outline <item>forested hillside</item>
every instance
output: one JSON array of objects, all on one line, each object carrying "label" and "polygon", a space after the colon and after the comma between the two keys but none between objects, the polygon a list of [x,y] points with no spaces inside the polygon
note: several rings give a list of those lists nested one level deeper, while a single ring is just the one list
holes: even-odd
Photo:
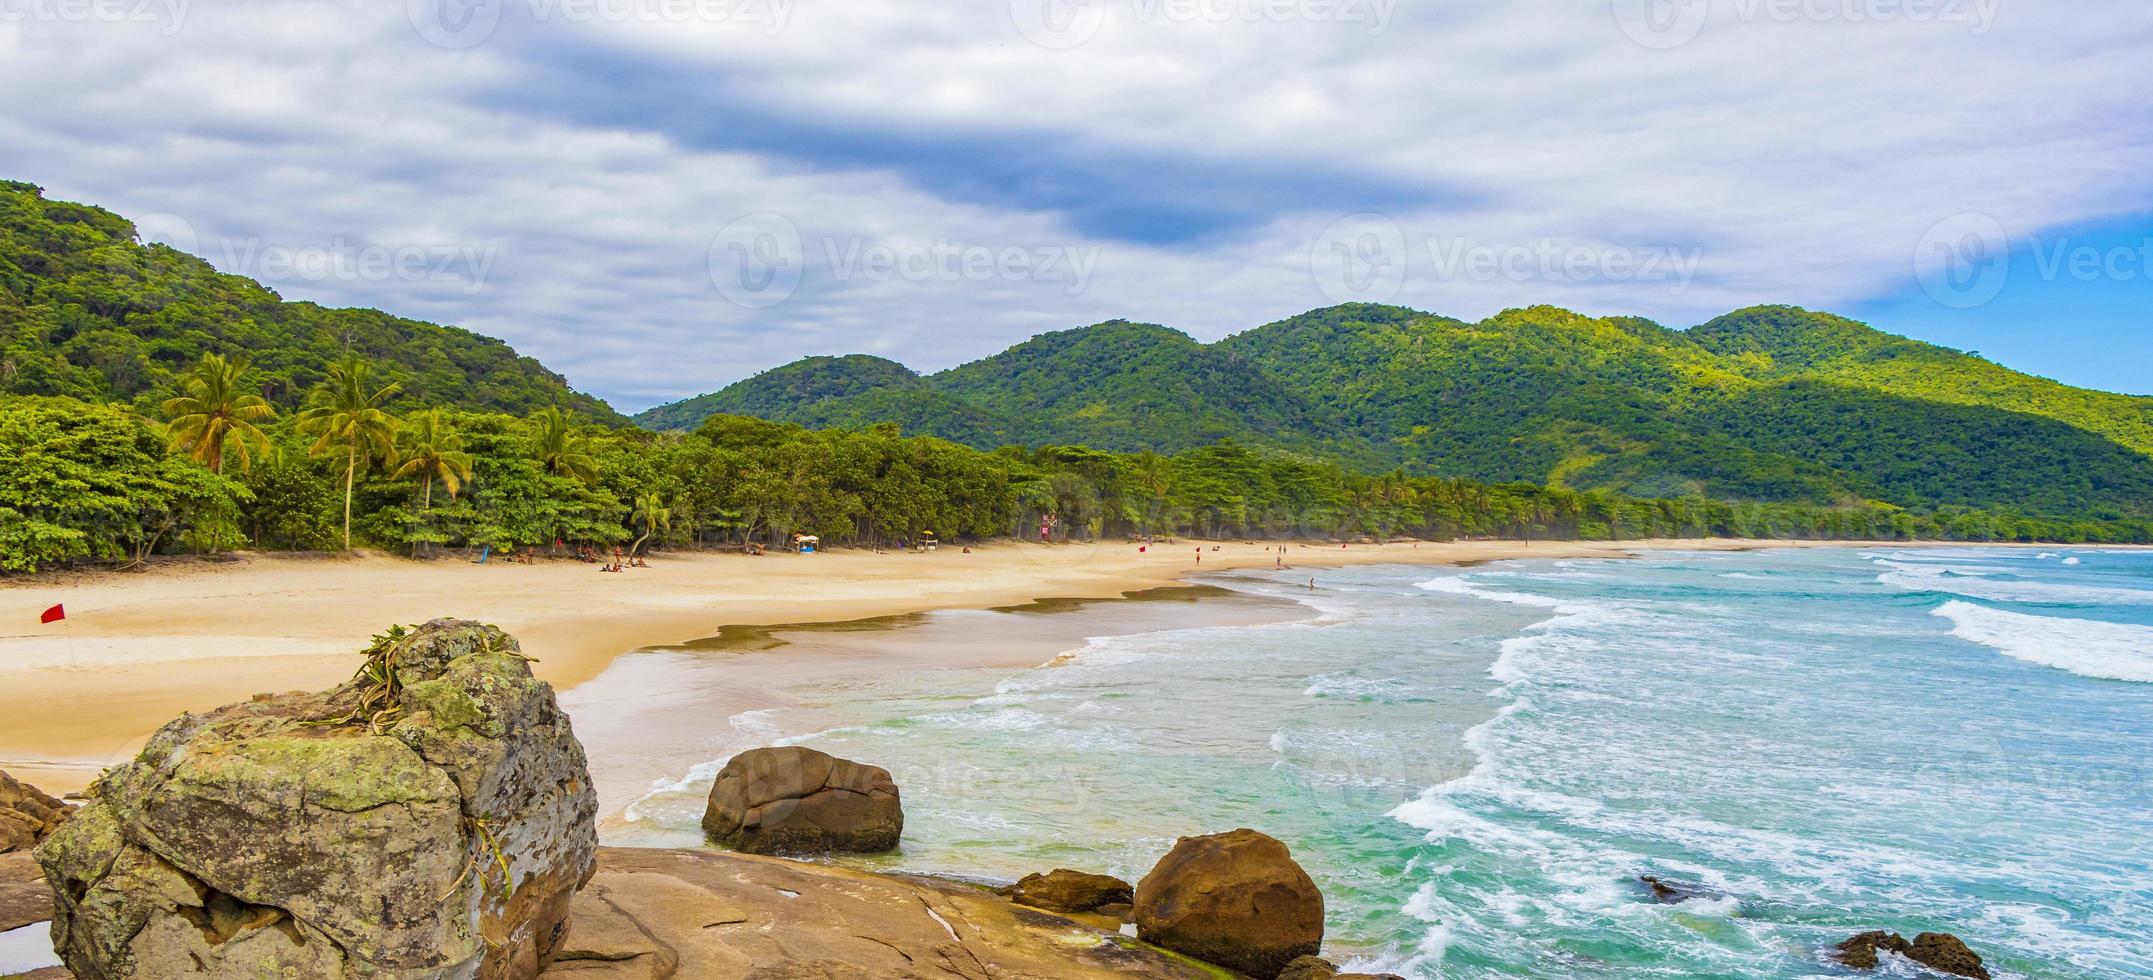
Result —
[{"label": "forested hillside", "polygon": [[387,379],[402,382],[399,403],[519,412],[556,404],[602,422],[624,421],[602,401],[570,390],[563,378],[499,341],[459,329],[396,317],[376,310],[324,308],[311,303],[288,302],[250,278],[218,273],[208,262],[162,245],[139,243],[133,223],[101,208],[46,199],[36,185],[0,180],[0,394],[69,396],[92,401],[120,401],[146,408],[177,392],[175,379],[206,353],[246,356],[255,368],[259,393],[275,406],[294,407],[346,350],[376,361]]},{"label": "forested hillside", "polygon": [[[805,389],[796,376],[829,368],[804,362],[746,380],[706,399],[731,411],[808,424],[864,425],[883,420],[984,448],[1006,442],[1083,442],[1124,450],[1179,451],[1223,436],[1380,470],[1622,491],[1637,496],[1831,503],[1873,499],[1908,508],[2009,507],[2047,516],[2144,516],[2153,494],[2153,399],[2082,390],[2011,371],[1975,356],[1895,336],[1845,318],[1788,307],[1746,309],[1683,332],[1637,318],[1593,318],[1546,306],[1514,310],[1474,323],[1388,306],[1350,304],[1306,313],[1204,345],[1166,328],[1115,322],[1043,335],[990,358],[930,376],[889,373],[890,383],[854,376],[841,392]],[[685,403],[638,417],[647,426],[693,424]]]},{"label": "forested hillside", "polygon": [[1471,324],[1393,307],[1345,306],[1312,312],[1205,346],[1162,326],[1119,321],[1043,335],[999,355],[928,377],[875,357],[811,358],[641,418],[664,432],[635,427],[496,340],[381,313],[283,302],[270,290],[166,247],[140,245],[129,222],[97,208],[47,201],[30,185],[0,183],[0,573],[234,549],[329,550],[371,545],[421,557],[455,548],[481,561],[510,551],[612,563],[664,546],[784,546],[800,533],[838,545],[1031,536],[1044,524],[1058,541],[1169,533],[1216,537],[1700,536],[2153,542],[2153,464],[2143,447],[2148,400],[2074,390],[1834,318],[1781,308],[1745,311],[1689,332],[1538,307]]}]

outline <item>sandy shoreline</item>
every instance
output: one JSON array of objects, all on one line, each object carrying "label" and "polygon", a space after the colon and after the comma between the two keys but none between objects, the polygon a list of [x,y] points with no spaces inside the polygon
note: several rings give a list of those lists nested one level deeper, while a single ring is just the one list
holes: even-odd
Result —
[{"label": "sandy shoreline", "polygon": [[[105,766],[130,756],[150,732],[183,711],[208,709],[261,691],[323,688],[348,676],[369,636],[391,625],[451,616],[491,621],[519,637],[542,677],[587,706],[577,725],[596,735],[642,707],[624,690],[602,699],[574,694],[625,653],[717,636],[724,628],[839,622],[944,610],[1008,607],[1044,598],[1099,599],[1174,584],[1191,572],[1273,567],[1272,544],[1223,543],[1198,557],[1194,541],[1156,547],[1145,554],[1123,543],[1050,545],[1008,543],[927,553],[837,552],[813,556],[666,555],[618,576],[575,562],[475,565],[461,561],[418,563],[383,557],[318,559],[263,557],[236,563],[166,566],[142,572],[82,574],[0,582],[0,741],[0,767],[56,793],[80,789]],[[1742,550],[1826,543],[1689,539],[1623,542],[1475,542],[1289,546],[1287,563],[1315,574],[1350,563],[1448,564],[1515,558],[1616,557],[1654,550]],[[701,710],[719,721],[739,711],[784,704],[773,692],[813,675],[940,666],[1028,666],[1044,659],[1037,644],[998,645],[983,639],[884,659],[872,643],[833,658],[757,657],[758,670],[735,672],[732,695]],[[67,605],[66,622],[39,626],[38,613],[55,602]],[[1906,546],[1902,543],[1829,543],[1867,547]]]}]

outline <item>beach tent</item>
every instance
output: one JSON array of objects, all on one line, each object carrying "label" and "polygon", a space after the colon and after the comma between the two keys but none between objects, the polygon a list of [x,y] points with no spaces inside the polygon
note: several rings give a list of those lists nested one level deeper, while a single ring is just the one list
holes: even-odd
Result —
[{"label": "beach tent", "polygon": [[809,535],[797,536],[798,551],[803,554],[812,554],[817,552],[820,540],[819,536]]}]

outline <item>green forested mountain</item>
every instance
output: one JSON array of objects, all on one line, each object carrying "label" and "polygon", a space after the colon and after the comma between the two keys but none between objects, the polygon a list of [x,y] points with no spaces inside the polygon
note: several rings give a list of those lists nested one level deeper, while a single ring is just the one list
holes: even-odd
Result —
[{"label": "green forested mountain", "polygon": [[32,184],[0,180],[0,395],[52,395],[150,406],[175,393],[175,377],[207,352],[247,357],[258,375],[263,396],[279,407],[294,407],[346,348],[376,361],[388,379],[402,382],[401,404],[520,412],[557,404],[601,421],[624,421],[600,400],[570,390],[563,378],[499,341],[455,328],[396,317],[376,310],[324,308],[311,303],[288,302],[250,278],[219,273],[205,261],[162,245],[138,243],[133,223],[101,208],[46,199]]},{"label": "green forested mountain", "polygon": [[1209,537],[1796,537],[2153,543],[2153,400],[2080,391],[1837,318],[1783,307],[1741,311],[1689,331],[1534,307],[1470,323],[1394,307],[1351,305],[1315,311],[1206,345],[1164,327],[1120,321],[1042,335],[994,357],[925,377],[882,357],[807,358],[704,397],[644,413],[639,429],[497,340],[386,314],[283,302],[270,290],[166,247],[137,244],[132,224],[98,208],[48,201],[31,185],[0,182],[0,574],[232,549],[313,550],[371,545],[417,556],[459,547],[478,561],[511,550],[598,561],[606,549],[786,543],[797,532],[844,544],[1032,535],[1044,522],[1059,540],[1184,533]]},{"label": "green forested mountain", "polygon": [[[1117,321],[1043,335],[993,357],[923,378],[885,360],[879,372],[840,371],[841,361],[800,362],[637,419],[655,427],[691,427],[706,408],[814,425],[856,426],[883,421],[977,446],[1078,442],[1126,451],[1179,451],[1227,436],[1258,445],[1335,458],[1356,466],[1494,481],[1523,481],[1656,497],[1691,496],[1829,504],[1871,499],[1909,508],[2006,507],[2047,516],[2137,517],[2153,509],[2153,399],[2088,391],[2021,374],[1974,356],[1888,334],[1845,318],[1788,307],[1745,309],[1684,332],[1636,318],[1594,318],[1550,307],[1510,310],[1476,324],[1390,306],[1352,304],[1306,313],[1205,345],[1165,328]],[[825,383],[802,380],[820,373],[843,374]]]}]

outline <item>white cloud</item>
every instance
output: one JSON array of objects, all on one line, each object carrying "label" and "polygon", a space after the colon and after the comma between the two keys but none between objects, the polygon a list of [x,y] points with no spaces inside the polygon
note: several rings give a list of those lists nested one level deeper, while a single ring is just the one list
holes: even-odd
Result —
[{"label": "white cloud", "polygon": [[[930,369],[990,353],[1033,333],[1116,316],[1164,322],[1208,339],[1337,299],[1310,254],[1340,217],[1379,210],[1399,231],[1407,271],[1390,300],[1467,317],[1541,301],[1685,324],[1752,302],[1840,306],[1905,286],[1921,236],[1940,219],[1973,210],[2018,233],[2153,208],[2153,130],[2142,97],[2153,77],[2153,13],[2111,4],[2009,6],[1984,33],[1965,23],[1773,19],[1769,0],[1713,1],[1696,39],[1663,51],[1627,39],[1606,0],[1393,9],[1377,34],[1366,19],[1278,20],[1263,11],[1328,8],[1217,0],[1184,17],[1166,0],[1105,0],[1089,40],[1060,51],[1027,41],[1005,5],[771,0],[764,8],[720,4],[714,21],[672,19],[656,0],[604,0],[579,17],[561,0],[502,0],[502,23],[484,42],[455,50],[426,43],[398,3],[195,3],[172,24],[0,22],[1,172],[131,215],[178,215],[221,267],[268,248],[376,247],[486,256],[448,276],[263,275],[284,294],[456,323],[506,340],[627,408],[702,391],[802,354],[872,350]],[[709,275],[713,237],[743,214],[781,214],[800,235],[798,290],[763,310],[729,303]],[[1185,188],[1214,226],[1192,235],[1117,237],[1081,205],[1156,208],[1161,188]],[[875,274],[845,256],[1003,255],[1026,254],[1019,272]],[[548,62],[636,65],[638,88],[586,77],[599,91],[558,91]],[[1687,271],[1680,280],[1611,269],[1657,255]],[[1096,262],[1082,278],[1040,271],[1054,253]],[[631,110],[592,121],[572,103],[584,97]],[[1478,254],[1502,266],[1493,274],[1458,274]],[[1037,153],[1036,174],[990,156]]]}]

